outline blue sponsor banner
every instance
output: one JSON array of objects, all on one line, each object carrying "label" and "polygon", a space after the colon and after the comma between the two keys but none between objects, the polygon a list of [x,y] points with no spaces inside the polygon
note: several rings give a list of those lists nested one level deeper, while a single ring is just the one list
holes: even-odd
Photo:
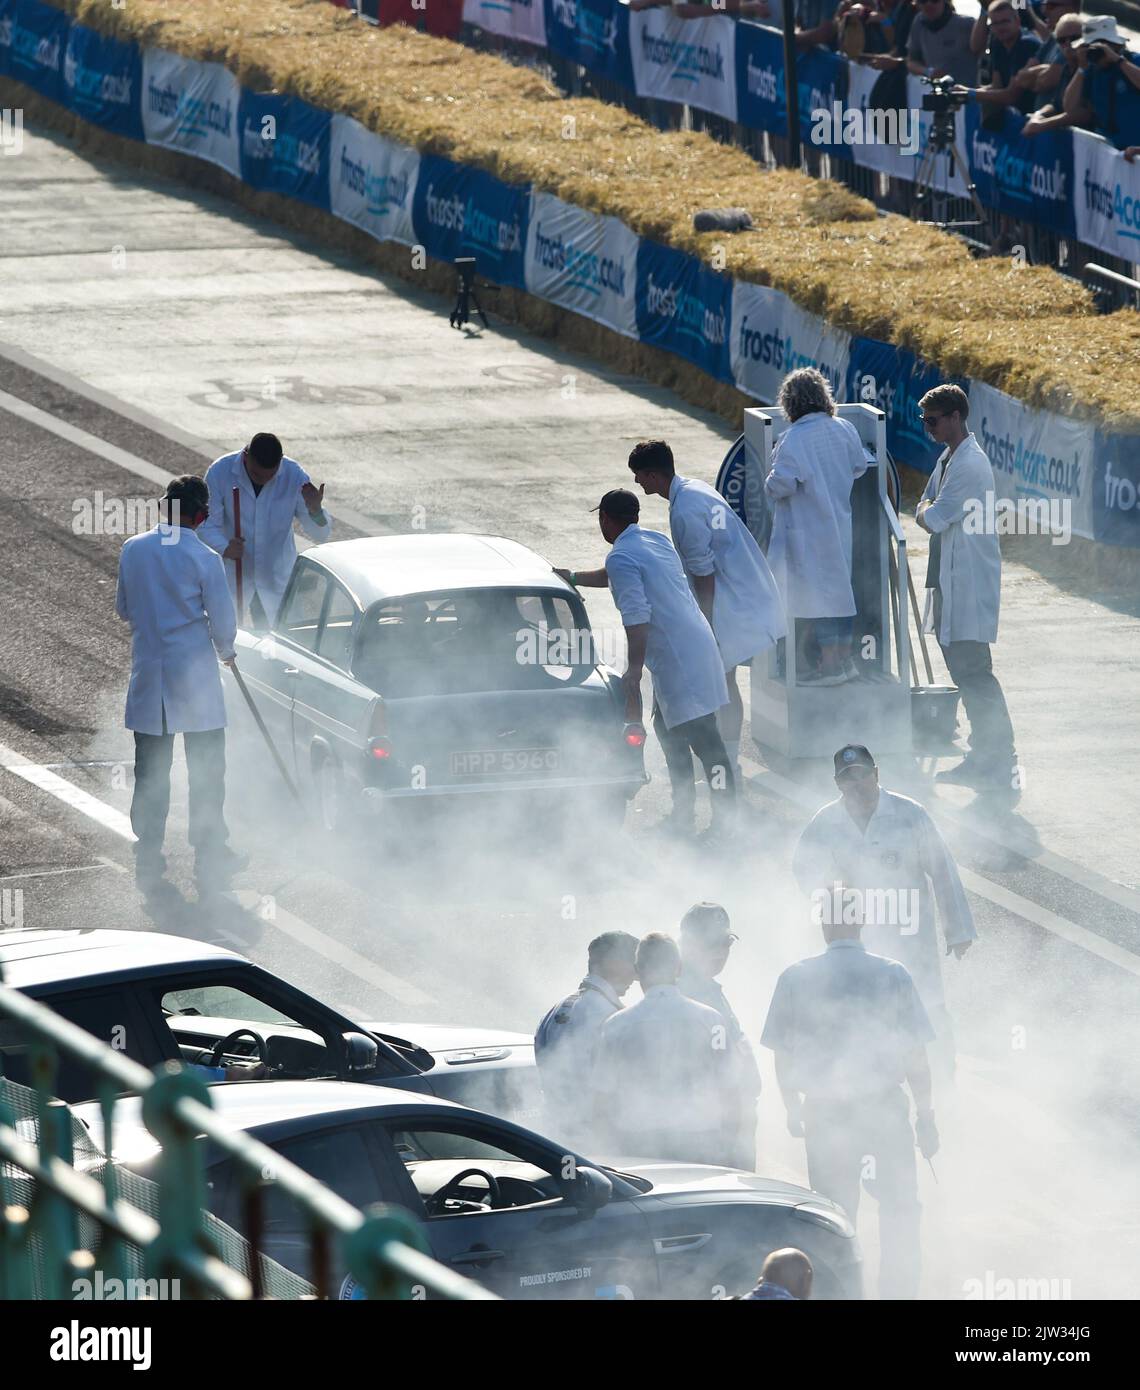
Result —
[{"label": "blue sponsor banner", "polygon": [[732,279],[713,271],[691,256],[643,239],[637,253],[636,323],[640,340],[683,357],[718,379],[732,381],[729,345],[732,291]]},{"label": "blue sponsor banner", "polygon": [[298,99],[281,95],[252,93],[242,89],[239,107],[241,179],[251,186],[305,202],[329,210],[329,160],[331,115]]},{"label": "blue sponsor banner", "polygon": [[71,19],[60,10],[35,0],[0,0],[0,73],[22,82],[49,99],[61,104],[65,102],[63,90],[63,61]]},{"label": "blue sponsor banner", "polygon": [[[849,160],[854,156],[851,148],[839,142],[814,144],[812,140],[813,112],[822,110],[832,115],[831,127],[834,133],[841,133],[843,126],[843,111],[848,89],[848,65],[846,60],[830,50],[817,46],[797,56],[796,69],[801,140],[819,150]],[[783,80],[783,70],[781,61],[781,84]]]},{"label": "blue sponsor banner", "polygon": [[1027,140],[1020,132],[1025,120],[1019,113],[1003,110],[1001,127],[991,131],[982,126],[980,105],[972,101],[965,109],[968,166],[983,205],[1049,228],[1059,235],[1075,235],[1073,140],[1070,131],[1046,132]]},{"label": "blue sponsor banner", "polygon": [[909,351],[868,338],[854,337],[851,343],[845,397],[848,402],[870,404],[882,410],[886,417],[887,447],[896,460],[927,473],[931,472],[942,448],[931,441],[920,421],[918,403],[922,396],[936,385],[950,383],[969,388],[966,378],[948,376]]},{"label": "blue sponsor banner", "polygon": [[144,138],[141,107],[142,55],[138,46],[107,37],[85,26],[76,24],[71,27],[64,55],[63,76],[64,100],[71,109],[86,120],[116,134],[140,141]]},{"label": "blue sponsor banner", "polygon": [[631,62],[629,30],[629,6],[617,0],[546,0],[546,23],[547,45],[550,51],[583,67],[596,76],[611,80],[632,91],[634,86]]},{"label": "blue sponsor banner", "polygon": [[412,205],[415,234],[430,256],[447,261],[460,256],[475,256],[477,272],[502,285],[525,288],[525,258],[530,200],[530,186],[509,186],[483,171],[467,168],[440,157],[423,156]]},{"label": "blue sponsor banner", "polygon": [[782,37],[777,31],[752,24],[740,24],[737,29],[736,46],[736,76],[738,121],[746,127],[765,130],[776,135],[787,136],[787,122]]},{"label": "blue sponsor banner", "polygon": [[1095,457],[1092,506],[1092,532],[1095,540],[1121,546],[1140,547],[1140,440],[1135,436],[1111,435],[1098,430],[1095,437]]}]

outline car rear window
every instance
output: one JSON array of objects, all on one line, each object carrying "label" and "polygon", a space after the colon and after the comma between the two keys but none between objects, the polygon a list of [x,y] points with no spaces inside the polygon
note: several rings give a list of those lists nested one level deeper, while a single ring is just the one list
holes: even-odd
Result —
[{"label": "car rear window", "polygon": [[596,664],[592,637],[583,606],[560,595],[477,589],[452,594],[404,597],[386,600],[372,607],[365,618],[353,670],[359,679],[387,697],[401,697],[549,687],[584,680]]}]

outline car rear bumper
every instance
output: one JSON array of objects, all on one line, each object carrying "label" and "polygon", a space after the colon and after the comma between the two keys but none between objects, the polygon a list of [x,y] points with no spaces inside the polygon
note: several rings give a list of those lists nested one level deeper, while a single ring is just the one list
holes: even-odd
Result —
[{"label": "car rear bumper", "polygon": [[408,799],[443,798],[469,796],[539,795],[577,791],[624,790],[630,798],[651,779],[644,772],[610,777],[566,777],[537,780],[531,779],[490,780],[482,782],[434,784],[419,788],[403,786],[364,786],[359,794],[364,810],[377,812],[383,802],[393,799]]}]

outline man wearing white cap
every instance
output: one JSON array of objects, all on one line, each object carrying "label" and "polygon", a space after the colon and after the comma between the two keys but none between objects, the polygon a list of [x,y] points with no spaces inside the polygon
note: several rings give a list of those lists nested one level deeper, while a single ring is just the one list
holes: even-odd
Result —
[{"label": "man wearing white cap", "polygon": [[1085,20],[1081,37],[1073,44],[1079,66],[1065,93],[1064,109],[1074,116],[1078,124],[1090,126],[1122,151],[1140,142],[1140,66],[1128,60],[1124,38],[1117,29],[1115,19],[1110,16],[1096,16]]},{"label": "man wearing white cap", "polygon": [[731,763],[737,771],[744,712],[735,670],[769,649],[785,634],[786,626],[778,587],[760,546],[724,498],[709,484],[677,475],[672,451],[666,442],[657,440],[638,443],[629,455],[628,466],[645,495],[668,498],[671,536],[699,605],[716,636],[726,674],[729,702],[717,718]]}]

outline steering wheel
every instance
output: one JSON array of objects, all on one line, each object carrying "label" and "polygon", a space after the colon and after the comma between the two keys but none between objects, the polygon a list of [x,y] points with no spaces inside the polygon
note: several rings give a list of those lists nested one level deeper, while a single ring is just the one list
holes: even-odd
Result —
[{"label": "steering wheel", "polygon": [[239,1028],[217,1042],[211,1052],[209,1066],[218,1067],[222,1065],[222,1057],[229,1049],[230,1045],[243,1038],[248,1038],[253,1040],[257,1048],[258,1058],[261,1065],[267,1065],[267,1052],[265,1040],[251,1028]]},{"label": "steering wheel", "polygon": [[459,1189],[464,1180],[472,1176],[480,1177],[487,1183],[490,1206],[494,1209],[501,1199],[500,1185],[494,1175],[484,1170],[472,1167],[464,1170],[454,1176],[438,1190],[425,1200],[425,1207],[430,1215],[438,1215],[443,1213],[447,1201],[460,1197]]}]

